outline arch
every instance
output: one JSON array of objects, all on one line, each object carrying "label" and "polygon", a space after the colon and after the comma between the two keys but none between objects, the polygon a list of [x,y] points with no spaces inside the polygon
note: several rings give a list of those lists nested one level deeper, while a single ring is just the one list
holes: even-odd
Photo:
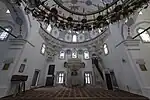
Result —
[{"label": "arch", "polygon": [[[137,34],[137,30],[140,26],[141,28],[145,28],[145,29],[147,28],[150,27],[149,23],[150,24],[150,21],[149,20],[143,20],[143,21],[137,23],[133,26],[133,32],[132,33],[136,33],[132,35],[136,35]],[[146,25],[144,25],[145,23]],[[147,26],[146,28],[145,26]],[[149,30],[148,31],[150,32]],[[144,25],[144,26],[143,25]]]},{"label": "arch", "polygon": [[12,4],[7,0],[1,0],[0,2],[4,3],[6,5],[4,6],[8,6],[7,7],[11,13],[10,13],[14,22],[13,25],[14,23],[16,27],[17,25],[20,26],[18,22],[16,21],[20,21],[19,20],[23,22],[22,27],[22,34],[25,34],[23,36],[24,40],[26,37],[27,39],[28,33],[32,32],[30,31],[31,29],[31,22],[29,21],[30,19],[30,17],[25,14],[24,10],[24,6],[23,5],[19,6],[21,7],[15,6]]},{"label": "arch", "polygon": [[10,26],[12,29],[11,33],[15,35],[16,36],[15,32],[16,33],[18,33],[18,30],[16,30],[16,26],[13,22],[6,20],[0,20],[1,26],[4,27]]}]

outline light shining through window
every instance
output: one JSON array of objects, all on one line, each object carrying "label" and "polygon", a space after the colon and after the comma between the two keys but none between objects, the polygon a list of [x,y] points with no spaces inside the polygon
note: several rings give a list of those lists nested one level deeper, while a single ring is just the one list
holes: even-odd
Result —
[{"label": "light shining through window", "polygon": [[76,34],[79,34],[78,30],[77,32],[76,30]]},{"label": "light shining through window", "polygon": [[[2,41],[6,39],[7,39],[7,38],[9,35],[9,33],[4,31],[1,31],[0,34],[0,40],[2,40]],[[11,30],[11,28],[6,28],[4,29],[10,32]]]},{"label": "light shining through window", "polygon": [[138,33],[140,33],[144,31],[144,29],[139,28],[138,31]]},{"label": "light shining through window", "polygon": [[46,45],[44,43],[42,44],[41,53],[44,54],[46,49]]},{"label": "light shining through window", "polygon": [[142,15],[144,13],[141,11],[140,10],[139,15]]},{"label": "light shining through window", "polygon": [[77,58],[77,51],[75,50],[73,51],[72,52],[72,58]]},{"label": "light shining through window", "polygon": [[[140,36],[143,42],[150,42],[150,36],[148,32],[146,30],[144,33],[140,34]],[[144,31],[144,29],[139,28],[137,32],[140,33]]]},{"label": "light shining through window", "polygon": [[98,28],[98,29],[99,34],[103,33],[102,32],[100,28]]},{"label": "light shining through window", "polygon": [[51,25],[49,24],[47,28],[47,31],[50,33],[52,29]]},{"label": "light shining through window", "polygon": [[65,57],[65,51],[61,51],[59,57],[60,59],[64,59]]},{"label": "light shining through window", "polygon": [[58,78],[58,83],[62,83],[60,84],[64,83],[64,73],[59,73]]},{"label": "light shining through window", "polygon": [[70,30],[67,31],[70,33],[72,33],[72,31]]},{"label": "light shining through window", "polygon": [[84,51],[84,59],[89,59],[90,58],[89,53],[88,51]]},{"label": "light shining through window", "polygon": [[77,36],[75,35],[73,35],[72,41],[75,42],[77,42]]},{"label": "light shining through window", "polygon": [[140,36],[144,42],[150,42],[150,35],[146,32],[144,32],[144,33],[140,35]]},{"label": "light shining through window", "polygon": [[107,55],[109,53],[107,44],[104,44],[103,48],[104,50],[104,54]]},{"label": "light shining through window", "polygon": [[85,73],[85,83],[87,84],[91,84],[90,75],[90,73]]},{"label": "light shining through window", "polygon": [[125,22],[126,24],[128,21],[128,19],[126,19]]}]

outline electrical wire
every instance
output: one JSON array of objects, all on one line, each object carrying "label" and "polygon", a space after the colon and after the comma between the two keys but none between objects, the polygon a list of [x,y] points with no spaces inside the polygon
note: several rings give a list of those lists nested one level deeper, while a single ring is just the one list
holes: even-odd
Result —
[{"label": "electrical wire", "polygon": [[[17,38],[19,38],[13,34],[12,33],[8,31],[4,28],[1,26],[0,25],[0,29],[1,29],[11,35],[12,37]],[[32,46],[33,47],[35,47],[32,43],[27,40],[23,39],[19,39],[22,40],[26,42]]]},{"label": "electrical wire", "polygon": [[[145,30],[131,38],[133,39],[137,38],[139,36],[143,33],[149,30],[150,29],[150,25],[149,27],[145,29]],[[115,48],[116,48],[123,43],[129,40],[124,40],[122,41],[115,46]]]}]

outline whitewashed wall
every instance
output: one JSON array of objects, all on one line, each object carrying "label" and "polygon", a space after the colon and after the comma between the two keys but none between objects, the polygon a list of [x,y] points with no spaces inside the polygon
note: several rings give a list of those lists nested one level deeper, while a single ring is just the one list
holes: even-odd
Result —
[{"label": "whitewashed wall", "polygon": [[[26,44],[24,47],[24,48],[21,54],[18,62],[13,74],[19,74],[28,75],[28,81],[26,83],[27,89],[29,89],[32,83],[32,81],[35,69],[40,70],[40,79],[38,83],[38,85],[42,86],[44,85],[43,81],[44,82],[43,78],[45,74],[44,75],[45,70],[44,67],[45,69],[46,63],[45,56],[41,54],[41,50],[40,52],[43,42],[44,44],[44,41],[40,35],[39,35],[38,31],[40,26],[38,22],[34,20],[32,20],[31,34],[29,35],[28,40],[29,41],[36,47],[33,47],[27,43]],[[25,62],[22,61],[25,59],[27,59],[25,70],[23,73],[19,73],[18,71],[20,67],[21,64]]]},{"label": "whitewashed wall", "polygon": [[[57,57],[60,55],[56,55],[55,58],[54,62],[49,62],[48,65],[45,59],[45,58],[40,52],[42,44],[44,41],[38,33],[39,25],[35,20],[31,19],[31,31],[27,30],[29,35],[28,34],[27,40],[31,42],[35,47],[30,46],[32,45],[26,44],[24,45],[23,49],[16,49],[18,50],[13,49],[9,49],[10,45],[8,41],[6,41],[0,42],[0,47],[2,47],[0,50],[0,97],[7,96],[5,95],[11,94],[10,87],[11,89],[11,84],[10,80],[12,75],[16,74],[27,75],[29,76],[28,80],[26,83],[26,89],[30,89],[31,83],[32,85],[32,80],[35,69],[41,70],[40,71],[40,78],[38,84],[38,86],[44,86],[46,81],[47,73],[49,65],[53,64],[56,66],[55,69],[55,76],[57,71],[65,71],[66,73],[66,68],[64,68],[64,62],[66,62],[72,56],[67,56],[66,55],[65,60],[61,60]],[[150,43],[140,43],[140,47],[139,56],[132,54],[132,58],[129,54],[125,46],[122,44],[116,48],[115,46],[124,39],[122,39],[121,30],[122,24],[114,23],[116,24],[110,25],[110,30],[111,34],[105,42],[106,43],[108,44],[109,50],[109,55],[102,55],[101,57],[103,60],[105,68],[109,68],[114,70],[118,84],[120,89],[128,91],[139,94],[142,94],[141,91],[146,96],[150,97],[150,79],[149,81],[150,73]],[[150,12],[149,8],[145,10],[143,10],[143,15],[139,15],[136,20],[135,25],[133,25],[133,30],[132,34],[133,36],[137,34],[135,29],[139,26],[147,28],[149,26],[150,20],[149,16]],[[1,10],[0,11],[0,24],[3,25],[12,25],[13,29],[14,29],[12,33],[16,35],[18,35],[19,31],[18,33],[19,26],[16,25],[13,19],[9,16],[5,14],[5,11]],[[148,71],[144,72],[141,71],[138,66],[135,66],[135,62],[133,62],[133,58],[136,58],[139,57],[145,61],[146,65],[146,67]],[[85,68],[82,69],[82,72],[87,71],[92,71],[93,73],[92,65],[92,61],[90,60],[84,60],[83,55],[79,55],[78,57],[82,59],[82,60],[85,64]],[[8,59],[10,58],[14,58],[14,61],[10,66],[9,70],[6,71],[2,70],[4,64],[3,61]],[[27,59],[26,65],[25,69],[23,73],[19,73],[18,71],[24,59]],[[126,27],[123,32],[125,37],[126,37],[127,33]],[[142,23],[146,23],[147,24],[142,25],[140,24]],[[82,77],[83,75],[85,73],[82,73]]]},{"label": "whitewashed wall", "polygon": [[[31,87],[33,77],[35,70],[40,70],[39,79],[38,84],[36,85],[40,86],[44,86],[45,69],[46,65],[46,59],[44,55],[42,55],[40,50],[41,50],[42,45],[44,42],[44,41],[41,36],[40,36],[38,32],[39,26],[38,22],[34,20],[32,20],[32,24],[31,33],[29,33],[29,37],[26,39],[31,42],[35,47],[33,47],[27,43],[25,44],[23,49],[22,50],[17,52],[17,55],[15,61],[12,65],[13,69],[11,75],[10,77],[9,75],[9,79],[8,83],[10,83],[6,86],[8,87],[8,91],[7,91],[6,95],[9,94],[13,93],[12,85],[9,84],[11,84],[10,81],[12,75],[28,75],[28,79],[26,83],[26,89],[30,89]],[[20,73],[18,72],[21,64],[25,64],[26,65],[23,73]],[[24,62],[24,59],[27,59],[27,62]]]},{"label": "whitewashed wall", "polygon": [[[139,84],[138,79],[135,74],[134,69],[133,65],[132,67],[132,62],[129,58],[127,51],[127,50],[124,45],[125,44],[122,44],[117,47],[114,47],[123,40],[121,34],[121,28],[122,24],[120,23],[115,23],[112,25],[110,25],[110,30],[111,34],[105,42],[106,43],[107,43],[109,49],[109,53],[110,54],[106,55],[103,54],[101,58],[103,59],[104,64],[105,68],[109,68],[114,70],[118,84],[120,89],[128,91],[135,93],[141,94],[141,89]],[[125,63],[124,61],[125,59]]]},{"label": "whitewashed wall", "polygon": [[[10,45],[10,42],[7,40],[13,37],[9,36],[9,38],[5,41],[0,41],[0,48],[1,46],[0,51],[0,97],[5,96],[7,94],[8,86],[10,81],[10,77],[12,74],[13,67],[12,67],[13,65],[11,64],[9,69],[7,70],[2,70],[2,69],[4,65],[4,61],[9,59],[10,58],[14,58],[16,56],[17,52],[17,50],[11,50],[9,49]],[[2,2],[0,2],[1,9],[0,12],[1,13],[0,16],[0,25],[4,27],[7,26],[11,26],[13,29],[12,34],[16,35],[18,33],[16,29],[17,28],[19,27],[15,24],[14,25],[14,21],[11,15],[10,14],[6,14],[6,10],[8,9],[4,3]]]},{"label": "whitewashed wall", "polygon": [[[55,56],[55,58],[54,62],[50,62],[47,67],[46,77],[49,76],[47,74],[49,65],[55,65],[55,80],[56,78],[56,72],[61,71],[65,71],[63,72],[67,73],[67,69],[65,68],[64,67],[64,62],[67,62],[69,58],[70,60],[71,56],[72,55],[67,55],[66,53],[66,56],[64,60],[60,60],[59,58],[59,54]],[[82,74],[82,80],[83,78],[82,82],[84,83],[84,71],[91,71],[92,73],[92,75],[94,75],[93,72],[92,64],[92,60],[91,59],[87,60],[84,59],[83,54],[81,55],[78,54],[78,58],[80,58],[82,62],[86,63],[85,64],[85,68],[81,68]],[[65,48],[63,49],[64,51],[68,49],[69,48]],[[46,80],[46,78],[44,79]],[[84,48],[83,49],[84,51]]]},{"label": "whitewashed wall", "polygon": [[[150,98],[150,78],[149,80],[150,74],[150,65],[149,67],[150,63],[150,43],[143,43],[141,40],[139,47],[140,50],[138,51],[138,55],[135,53],[132,54],[134,59],[138,59],[136,58],[142,59],[144,60],[146,68],[147,68],[147,71],[141,71],[140,67],[137,64],[137,71],[139,75],[140,79],[141,77],[141,82],[143,94],[144,95]],[[136,20],[133,26],[131,27],[133,27],[132,36],[138,35],[137,34],[137,30],[139,27],[143,28],[147,29],[146,28],[150,27],[150,7],[149,7],[146,9],[142,10],[142,12],[143,14],[137,16]],[[150,30],[147,31],[150,33]],[[137,39],[140,39],[138,36]]]},{"label": "whitewashed wall", "polygon": [[[13,87],[10,80],[11,80],[12,75],[20,74],[23,75],[28,75],[28,79],[26,83],[26,89],[30,89],[30,87],[32,83],[33,76],[35,69],[41,70],[40,71],[40,75],[38,83],[38,86],[43,86],[44,84],[45,71],[46,63],[45,56],[40,53],[41,47],[44,42],[44,41],[38,32],[40,26],[38,22],[32,18],[30,18],[31,23],[26,22],[26,19],[23,19],[28,17],[26,15],[22,15],[22,13],[19,13],[20,17],[22,18],[24,22],[24,24],[28,24],[27,26],[30,26],[29,24],[31,24],[31,26],[30,28],[32,29],[23,29],[22,34],[25,36],[29,36],[25,38],[32,43],[35,47],[33,47],[27,43],[24,45],[22,45],[22,48],[18,49],[13,49],[11,48],[12,46],[9,41],[10,38],[13,38],[10,36],[7,41],[0,41],[0,47],[1,45],[0,54],[0,97],[6,96],[11,94],[14,92],[12,88]],[[5,9],[1,9],[0,11],[1,15],[0,16],[1,20],[0,21],[0,25],[8,25],[12,26],[13,30],[12,34],[16,35],[16,36],[20,33],[19,30],[19,25],[15,24],[17,23],[12,19],[17,16],[14,15],[13,18],[10,15],[8,16],[4,10],[7,10]],[[5,63],[3,62],[9,59],[12,58],[13,60],[8,70],[2,70],[4,64]],[[25,69],[23,73],[18,73],[20,66],[23,62],[26,66]],[[27,62],[24,62],[24,59],[27,59]],[[0,3],[1,4],[3,5],[3,3]],[[18,8],[17,8],[18,10],[20,9]],[[9,10],[12,11],[12,9]],[[24,26],[25,25],[21,26],[24,27]]]}]

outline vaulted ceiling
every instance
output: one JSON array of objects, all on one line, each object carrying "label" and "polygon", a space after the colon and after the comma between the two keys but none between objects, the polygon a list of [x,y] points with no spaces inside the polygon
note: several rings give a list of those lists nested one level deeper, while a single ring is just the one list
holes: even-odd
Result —
[{"label": "vaulted ceiling", "polygon": [[[74,20],[80,20],[84,17],[89,17],[87,18],[92,19],[94,17],[93,14],[90,16],[78,16],[78,15],[85,14],[89,14],[94,12],[98,12],[96,11],[101,10],[106,7],[106,4],[109,4],[113,2],[113,0],[54,0],[56,1],[62,5],[63,6],[65,7],[63,9],[60,7],[58,7],[58,13],[62,16],[66,17],[68,16],[72,16]],[[49,4],[46,4],[50,7],[57,7],[58,5],[52,0],[48,0],[47,3]],[[67,13],[69,12],[65,10],[64,9],[65,8],[71,11],[71,12]],[[72,12],[78,13],[77,15],[73,13]]]}]

